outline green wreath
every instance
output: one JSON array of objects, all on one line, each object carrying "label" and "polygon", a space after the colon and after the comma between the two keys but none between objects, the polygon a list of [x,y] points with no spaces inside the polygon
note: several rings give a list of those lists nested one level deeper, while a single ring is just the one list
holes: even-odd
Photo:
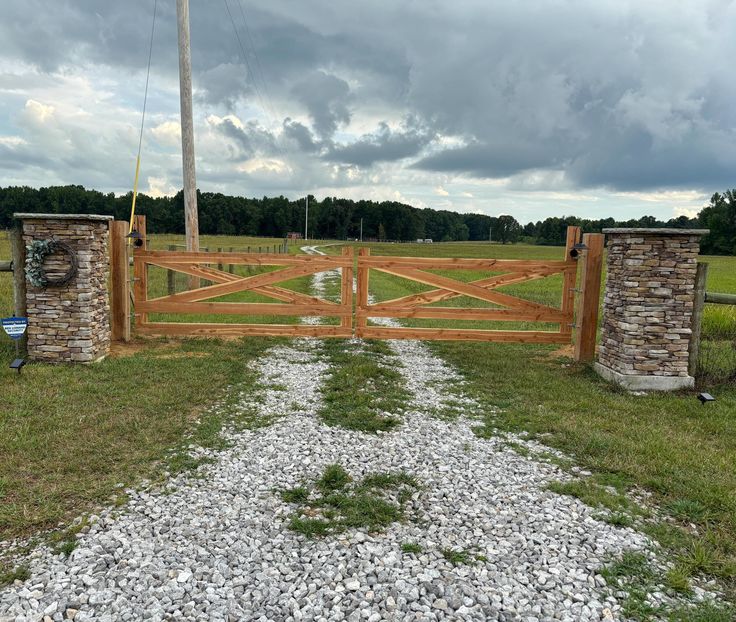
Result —
[{"label": "green wreath", "polygon": [[[78,266],[76,254],[73,248],[66,243],[55,239],[33,240],[26,248],[25,274],[29,283],[35,287],[60,287],[69,284],[77,274]],[[44,262],[49,255],[60,251],[68,256],[70,267],[62,277],[55,279],[49,279],[43,267]]]}]

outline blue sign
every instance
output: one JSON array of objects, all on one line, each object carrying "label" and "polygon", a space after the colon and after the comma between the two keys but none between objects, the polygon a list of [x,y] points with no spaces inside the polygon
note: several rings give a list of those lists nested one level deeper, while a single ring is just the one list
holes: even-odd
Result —
[{"label": "blue sign", "polygon": [[27,318],[15,317],[11,317],[7,318],[2,318],[0,321],[5,332],[13,339],[20,339],[25,332],[28,324]]}]

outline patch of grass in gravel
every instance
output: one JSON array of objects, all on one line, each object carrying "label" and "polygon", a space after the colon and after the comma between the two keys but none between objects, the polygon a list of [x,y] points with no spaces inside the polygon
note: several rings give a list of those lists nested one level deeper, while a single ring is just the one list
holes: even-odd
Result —
[{"label": "patch of grass in gravel", "polygon": [[444,558],[454,566],[470,563],[472,558],[470,553],[464,550],[448,549],[442,549],[441,552]]},{"label": "patch of grass in gravel", "polygon": [[625,512],[631,514],[642,514],[643,510],[626,496],[614,488],[604,486],[596,482],[593,477],[588,479],[567,481],[559,481],[551,482],[548,486],[549,490],[558,494],[574,496],[590,507],[604,508],[612,512]]},{"label": "patch of grass in gravel", "polygon": [[673,606],[666,603],[654,605],[649,597],[656,592],[669,592],[669,596],[679,596],[681,600],[691,594],[689,573],[676,565],[664,574],[653,567],[644,553],[636,551],[625,551],[620,558],[600,569],[600,573],[606,580],[609,589],[613,592],[623,592],[627,595],[622,600],[622,613],[626,618],[643,622],[649,622],[655,620],[667,620],[671,622],[723,622],[732,620],[736,610],[726,604],[710,601],[694,602]]},{"label": "patch of grass in gravel", "polygon": [[322,350],[330,362],[331,371],[322,388],[323,405],[318,414],[326,424],[366,432],[389,431],[400,423],[398,415],[406,408],[410,398],[401,375],[394,368],[399,361],[391,361],[390,366],[383,359],[389,357],[386,344],[373,341],[364,342],[359,346],[348,340],[331,339],[322,341]]},{"label": "patch of grass in gravel", "polygon": [[404,505],[419,485],[414,478],[402,472],[394,473],[380,473],[367,475],[361,482],[354,482],[341,465],[328,465],[323,473],[311,486],[303,486],[281,491],[282,500],[298,506],[289,522],[289,528],[308,537],[324,536],[343,532],[352,528],[362,528],[372,531],[379,531],[394,522],[402,520],[405,516]]},{"label": "patch of grass in gravel", "polygon": [[401,548],[402,552],[406,554],[417,554],[415,555],[422,554],[423,550],[422,546],[417,543],[411,542],[402,543]]},{"label": "patch of grass in gravel", "polygon": [[11,584],[17,580],[22,582],[29,579],[31,575],[30,571],[27,566],[12,566],[8,564],[0,562],[0,588]]}]

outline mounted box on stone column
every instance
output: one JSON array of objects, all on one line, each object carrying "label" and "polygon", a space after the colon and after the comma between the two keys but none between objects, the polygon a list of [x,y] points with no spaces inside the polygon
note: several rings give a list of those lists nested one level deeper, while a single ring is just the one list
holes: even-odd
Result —
[{"label": "mounted box on stone column", "polygon": [[671,391],[694,386],[694,378],[688,374],[688,357],[694,301],[695,279],[700,237],[708,230],[628,228],[603,229],[608,245],[607,274],[603,310],[603,326],[596,370],[603,377],[630,390]]},{"label": "mounted box on stone column", "polygon": [[13,216],[21,222],[22,235],[26,250],[26,294],[28,325],[28,354],[31,359],[46,362],[92,362],[104,358],[110,347],[109,301],[107,283],[109,269],[108,246],[110,216],[17,213]]}]

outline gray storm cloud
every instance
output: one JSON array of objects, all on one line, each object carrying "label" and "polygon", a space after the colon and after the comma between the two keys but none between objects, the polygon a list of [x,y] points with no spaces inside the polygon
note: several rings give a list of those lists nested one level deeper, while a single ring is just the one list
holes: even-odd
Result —
[{"label": "gray storm cloud", "polygon": [[[736,57],[736,7],[730,2],[641,3],[572,1],[511,3],[470,0],[448,3],[342,2],[273,0],[267,4],[228,0],[245,50],[233,36],[233,25],[220,2],[191,2],[193,59],[198,103],[211,114],[237,113],[244,125],[222,124],[218,131],[239,146],[242,159],[271,156],[285,150],[294,171],[308,163],[313,184],[321,161],[326,184],[330,164],[370,169],[380,163],[395,163],[413,175],[420,171],[482,179],[507,178],[533,171],[555,171],[568,188],[601,187],[624,191],[660,188],[724,188],[733,183],[736,84],[728,78],[731,59]],[[39,0],[5,1],[0,32],[0,93],[10,93],[17,65],[46,76],[89,68],[112,83],[128,81],[143,70],[152,5],[151,1],[51,3]],[[159,0],[153,80],[163,88],[153,112],[176,114],[177,102],[170,96],[176,84],[175,6],[173,0]],[[47,166],[43,143],[29,140],[28,144],[2,146],[2,166],[17,168],[25,158],[29,166]],[[264,125],[247,122],[265,105]],[[6,122],[0,134],[24,133]]]}]

